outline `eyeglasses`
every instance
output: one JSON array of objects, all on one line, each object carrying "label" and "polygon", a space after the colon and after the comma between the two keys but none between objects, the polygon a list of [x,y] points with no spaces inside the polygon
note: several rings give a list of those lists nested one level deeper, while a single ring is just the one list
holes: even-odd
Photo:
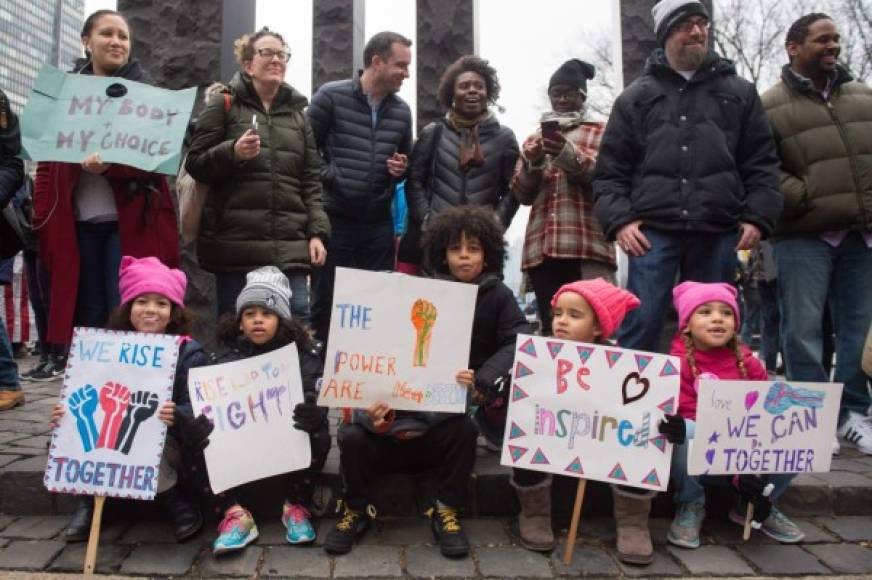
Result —
[{"label": "eyeglasses", "polygon": [[674,29],[684,33],[688,33],[692,32],[694,28],[698,27],[703,31],[707,31],[711,25],[710,21],[706,18],[699,18],[697,19],[693,19],[685,20],[675,25]]},{"label": "eyeglasses", "polygon": [[271,60],[275,57],[277,57],[284,62],[288,62],[290,58],[290,53],[282,50],[277,50],[266,48],[257,49],[257,54],[262,57]]}]

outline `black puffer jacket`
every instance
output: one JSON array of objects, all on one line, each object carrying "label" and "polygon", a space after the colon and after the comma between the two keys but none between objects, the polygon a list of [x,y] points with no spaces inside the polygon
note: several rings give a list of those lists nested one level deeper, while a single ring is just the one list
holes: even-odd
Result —
[{"label": "black puffer jacket", "polygon": [[669,67],[663,49],[657,49],[648,60],[644,74],[633,82],[617,99],[602,140],[594,181],[595,213],[610,239],[614,239],[618,228],[639,218],[648,226],[660,229],[711,232],[725,232],[736,228],[739,222],[749,222],[760,228],[764,235],[770,234],[782,210],[783,198],[779,190],[779,161],[759,95],[752,84],[737,75],[733,64],[712,52],[690,82]]},{"label": "black puffer jacket", "polygon": [[412,153],[408,180],[406,187],[410,218],[414,224],[421,225],[427,216],[432,216],[447,208],[459,205],[489,206],[495,208],[504,228],[508,227],[520,204],[508,188],[519,153],[518,143],[512,130],[501,124],[493,115],[479,125],[479,138],[485,161],[483,165],[470,167],[465,173],[459,169],[460,134],[442,120],[430,124],[423,129]]},{"label": "black puffer jacket", "polygon": [[372,110],[357,78],[326,83],[316,93],[307,112],[321,156],[321,175],[325,196],[325,206],[330,218],[361,223],[376,223],[390,220],[394,181],[388,173],[386,162],[394,153],[408,154],[411,150],[412,122],[409,106],[396,95],[386,96],[379,105],[377,125],[373,128]]},{"label": "black puffer jacket", "polygon": [[17,116],[12,112],[6,95],[0,90],[0,113],[3,117],[5,123],[0,126],[0,209],[4,208],[12,198],[22,184],[24,173],[23,161],[16,157],[20,152],[21,146],[19,122]]},{"label": "black puffer jacket", "polygon": [[[227,112],[223,94],[214,95],[199,116],[185,168],[195,180],[210,184],[198,241],[198,255],[202,268],[213,271],[247,271],[266,265],[273,265],[282,270],[310,268],[309,240],[315,236],[326,240],[330,232],[330,225],[322,205],[318,158],[314,137],[303,110],[307,99],[289,85],[282,84],[268,113],[264,108],[249,76],[237,73],[229,84],[232,98]],[[238,162],[234,160],[233,145],[249,129],[254,115],[258,117],[261,152],[255,159]]]}]

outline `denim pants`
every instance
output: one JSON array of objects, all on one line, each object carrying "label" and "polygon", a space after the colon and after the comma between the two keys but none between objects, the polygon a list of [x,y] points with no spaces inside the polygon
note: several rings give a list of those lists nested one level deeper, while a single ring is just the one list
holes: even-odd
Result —
[{"label": "denim pants", "polygon": [[749,346],[752,342],[753,334],[759,333],[760,337],[759,346],[759,358],[764,364],[767,371],[774,372],[777,366],[777,356],[780,349],[780,338],[777,281],[758,280],[751,292],[753,299],[748,299],[742,325],[741,340]]},{"label": "denim pants", "polygon": [[552,315],[550,302],[553,296],[562,285],[580,280],[587,280],[602,277],[611,283],[615,283],[615,266],[594,260],[546,258],[541,264],[527,270],[536,297],[538,314],[542,326],[541,331],[542,336],[551,336]]},{"label": "denim pants", "polygon": [[17,364],[14,359],[11,344],[6,329],[5,319],[0,315],[0,390],[17,391],[20,387]]},{"label": "denim pants", "polygon": [[318,340],[326,341],[330,325],[335,277],[336,266],[355,268],[373,271],[392,271],[394,266],[394,244],[393,223],[389,220],[373,224],[361,223],[350,223],[331,218],[331,237],[327,245],[327,256],[325,265],[315,271],[313,286],[312,327]]},{"label": "denim pants", "polygon": [[[674,500],[676,504],[692,503],[705,504],[705,486],[730,487],[733,475],[719,475],[715,476],[707,475],[692,476],[687,474],[689,444],[690,438],[695,426],[695,422],[686,419],[688,439],[685,443],[673,446],[673,452],[670,479],[672,479],[675,489]],[[769,497],[773,503],[777,503],[777,499],[785,491],[796,474],[768,474],[769,481],[773,484],[773,489]]]},{"label": "denim pants", "polygon": [[[289,280],[291,291],[290,307],[292,317],[303,326],[307,326],[310,319],[308,272],[300,269],[290,269],[283,272]],[[218,315],[219,317],[226,313],[236,313],[236,300],[245,285],[247,272],[215,272]]]},{"label": "denim pants", "polygon": [[626,348],[650,351],[656,350],[666,314],[672,301],[672,290],[677,281],[720,282],[734,283],[737,265],[736,245],[738,238],[738,230],[724,233],[676,232],[654,229],[642,226],[642,231],[652,245],[647,253],[639,257],[629,256],[628,289],[640,299],[642,305],[628,313],[617,335],[617,343]]},{"label": "denim pants", "polygon": [[76,222],[80,261],[78,291],[76,301],[75,325],[89,327],[104,327],[112,309],[118,306],[120,301],[119,286],[119,271],[121,252],[117,222],[104,222],[98,223]]},{"label": "denim pants", "polygon": [[823,320],[825,305],[829,304],[835,336],[836,364],[834,381],[844,384],[839,423],[845,422],[849,411],[865,415],[870,404],[870,396],[866,385],[867,379],[861,368],[861,357],[866,334],[872,322],[872,252],[858,232],[850,232],[837,248],[816,237],[791,238],[774,243],[781,314],[782,353],[784,357],[787,378],[794,381],[829,382],[830,378],[822,363],[824,337]]}]

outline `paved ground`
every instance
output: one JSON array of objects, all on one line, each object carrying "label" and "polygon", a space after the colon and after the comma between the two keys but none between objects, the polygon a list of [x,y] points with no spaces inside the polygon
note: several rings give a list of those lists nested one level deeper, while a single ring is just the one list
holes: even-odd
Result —
[{"label": "paved ground", "polygon": [[[709,517],[704,528],[704,545],[696,551],[664,546],[665,531],[669,523],[667,497],[659,499],[651,525],[657,547],[655,563],[645,568],[625,567],[615,558],[613,520],[589,515],[607,513],[606,493],[588,495],[573,565],[566,567],[559,561],[562,549],[549,556],[531,553],[514,544],[508,530],[512,503],[500,500],[507,496],[506,472],[484,450],[471,488],[475,492],[470,510],[475,516],[464,520],[473,548],[470,559],[446,560],[438,554],[425,519],[414,517],[383,517],[350,555],[330,559],[317,547],[293,547],[285,544],[278,515],[258,516],[261,538],[242,554],[215,560],[208,549],[215,530],[211,522],[198,537],[182,545],[172,542],[169,527],[147,508],[144,519],[108,518],[101,539],[97,572],[129,576],[362,578],[367,577],[435,578],[482,577],[516,578],[595,577],[752,577],[767,576],[872,578],[872,459],[847,449],[833,462],[833,473],[799,477],[784,501],[785,510],[796,516],[808,537],[800,546],[781,546],[757,534],[745,545],[740,540],[740,529],[719,516]],[[66,544],[58,538],[72,505],[68,497],[49,495],[41,485],[41,475],[46,463],[47,416],[57,397],[59,382],[26,385],[28,403],[22,408],[0,414],[0,578],[27,580],[80,570],[84,556],[84,544]],[[388,512],[415,513],[420,507],[410,483],[386,480],[381,496]],[[319,523],[319,542],[334,520],[323,518]],[[260,512],[270,514],[280,501],[267,496],[269,508]],[[554,494],[569,503],[571,492]],[[39,574],[14,574],[10,571],[31,571]],[[504,517],[482,517],[491,513]]]}]

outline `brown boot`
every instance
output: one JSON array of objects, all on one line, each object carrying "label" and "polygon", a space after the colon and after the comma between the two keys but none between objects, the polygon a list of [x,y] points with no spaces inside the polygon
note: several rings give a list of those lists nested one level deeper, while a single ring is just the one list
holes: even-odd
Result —
[{"label": "brown boot", "polygon": [[552,476],[548,475],[544,481],[536,485],[524,487],[517,485],[512,477],[511,484],[515,489],[521,506],[522,507],[513,531],[519,536],[522,546],[532,551],[551,551],[555,545],[555,540],[551,525],[551,490]]},{"label": "brown boot", "polygon": [[648,526],[648,522],[653,494],[639,495],[612,486],[612,492],[617,533],[617,550],[619,559],[623,562],[631,564],[644,565],[650,564],[653,560],[653,548]]}]

